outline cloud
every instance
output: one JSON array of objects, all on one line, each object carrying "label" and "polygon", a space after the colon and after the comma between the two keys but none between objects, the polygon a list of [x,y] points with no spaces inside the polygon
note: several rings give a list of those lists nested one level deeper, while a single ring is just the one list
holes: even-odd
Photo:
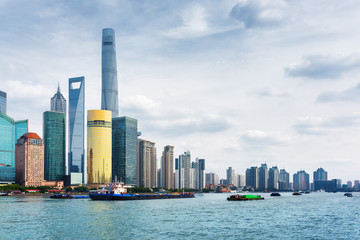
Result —
[{"label": "cloud", "polygon": [[314,54],[312,55],[304,56],[302,63],[293,65],[285,68],[285,72],[288,76],[295,77],[301,77],[313,79],[333,79],[337,78],[346,73],[352,70],[356,69],[360,67],[360,54],[340,55],[328,55]]},{"label": "cloud", "polygon": [[300,134],[313,135],[322,135],[327,133],[330,131],[334,131],[339,130],[343,128],[349,127],[356,126],[360,125],[360,113],[354,113],[349,115],[337,116],[330,118],[325,118],[310,116],[299,118],[293,128]]},{"label": "cloud", "polygon": [[231,10],[230,17],[239,21],[243,24],[245,28],[271,28],[276,27],[282,24],[286,18],[284,11],[286,4],[284,1],[277,0],[273,1],[267,0],[257,0],[253,1],[242,1],[236,4]]},{"label": "cloud", "polygon": [[283,90],[279,90],[275,88],[271,87],[266,87],[261,89],[255,92],[258,96],[267,97],[276,97],[283,98],[290,97],[292,95],[292,91],[291,89]]},{"label": "cloud", "polygon": [[354,87],[341,91],[334,91],[326,92],[322,94],[319,95],[316,101],[319,102],[326,102],[345,101],[360,101],[360,83]]},{"label": "cloud", "polygon": [[241,139],[248,147],[253,148],[265,148],[271,146],[281,145],[289,142],[291,138],[287,137],[279,136],[276,134],[270,132],[266,132],[258,130],[250,130],[241,135]]},{"label": "cloud", "polygon": [[130,117],[134,117],[138,119],[142,119],[142,123],[147,132],[156,132],[168,136],[172,136],[187,135],[200,132],[205,133],[212,133],[224,131],[231,127],[230,121],[227,117],[217,113],[199,112],[194,111],[190,108],[177,107],[171,106],[170,108],[144,95],[137,95],[133,96],[129,96],[120,100],[120,112],[125,113]]}]

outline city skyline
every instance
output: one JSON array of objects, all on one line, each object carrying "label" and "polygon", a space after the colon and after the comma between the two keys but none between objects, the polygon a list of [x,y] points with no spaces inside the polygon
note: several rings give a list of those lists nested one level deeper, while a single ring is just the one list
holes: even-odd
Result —
[{"label": "city skyline", "polygon": [[[92,9],[76,10],[77,3],[44,3],[24,4],[15,10],[16,3],[0,4],[6,19],[14,19],[1,23],[4,33],[1,40],[2,68],[1,91],[7,92],[7,112],[13,119],[29,119],[29,131],[42,135],[42,113],[48,110],[48,102],[56,88],[57,82],[66,87],[68,79],[74,76],[86,76],[86,109],[100,109],[101,90],[101,28],[112,27],[118,36],[116,40],[119,82],[119,110],[122,116],[129,116],[137,119],[144,138],[155,142],[159,153],[166,144],[174,146],[174,157],[190,149],[193,156],[206,159],[206,172],[215,172],[224,178],[226,167],[231,166],[238,172],[244,173],[247,168],[265,162],[270,166],[284,168],[292,174],[303,168],[309,173],[323,166],[329,173],[329,179],[339,178],[345,181],[358,179],[359,133],[360,116],[358,112],[359,98],[359,62],[358,31],[350,29],[360,7],[354,0],[343,3],[315,3],[311,2],[289,3],[282,1],[227,1],[215,4],[186,2],[182,4],[160,2],[156,4],[144,3],[103,2]],[[245,18],[238,13],[244,11],[252,11],[252,18]],[[104,10],[111,10],[108,17],[104,17]],[[67,89],[63,89],[64,96],[68,96]]]}]

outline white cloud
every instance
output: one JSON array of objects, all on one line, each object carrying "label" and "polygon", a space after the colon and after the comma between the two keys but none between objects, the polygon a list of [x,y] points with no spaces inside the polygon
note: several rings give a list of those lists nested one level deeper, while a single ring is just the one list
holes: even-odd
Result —
[{"label": "white cloud", "polygon": [[320,94],[317,99],[317,102],[323,102],[321,103],[327,102],[346,101],[356,101],[356,102],[360,101],[360,84],[359,84],[355,86],[341,91],[331,91]]},{"label": "white cloud", "polygon": [[254,129],[256,130],[249,130],[240,136],[243,143],[247,145],[247,147],[252,148],[265,148],[267,147],[281,145],[290,142],[290,137],[282,136],[280,136],[271,132],[266,132],[258,130]]}]

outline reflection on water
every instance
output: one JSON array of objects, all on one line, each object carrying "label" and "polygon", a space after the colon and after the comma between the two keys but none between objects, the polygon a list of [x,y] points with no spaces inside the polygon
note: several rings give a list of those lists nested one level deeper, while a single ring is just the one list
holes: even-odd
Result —
[{"label": "reflection on water", "polygon": [[262,201],[230,202],[225,200],[229,194],[199,194],[193,199],[172,199],[140,201],[94,201],[87,199],[66,200],[62,199],[51,199],[47,197],[35,197],[13,196],[0,198],[0,239],[145,239],[245,239],[262,239],[267,238],[292,239],[357,239],[360,234],[360,228],[357,223],[360,219],[360,193],[355,193],[353,198],[344,197],[342,193],[313,193],[300,196],[293,196],[289,193],[282,193],[282,197],[270,197],[270,194],[262,193],[266,200]]}]

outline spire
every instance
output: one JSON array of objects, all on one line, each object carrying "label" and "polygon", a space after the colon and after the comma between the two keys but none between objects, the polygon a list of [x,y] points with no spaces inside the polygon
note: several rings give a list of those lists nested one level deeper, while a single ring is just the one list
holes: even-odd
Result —
[{"label": "spire", "polygon": [[60,93],[60,86],[58,81],[58,87],[57,92]]}]

